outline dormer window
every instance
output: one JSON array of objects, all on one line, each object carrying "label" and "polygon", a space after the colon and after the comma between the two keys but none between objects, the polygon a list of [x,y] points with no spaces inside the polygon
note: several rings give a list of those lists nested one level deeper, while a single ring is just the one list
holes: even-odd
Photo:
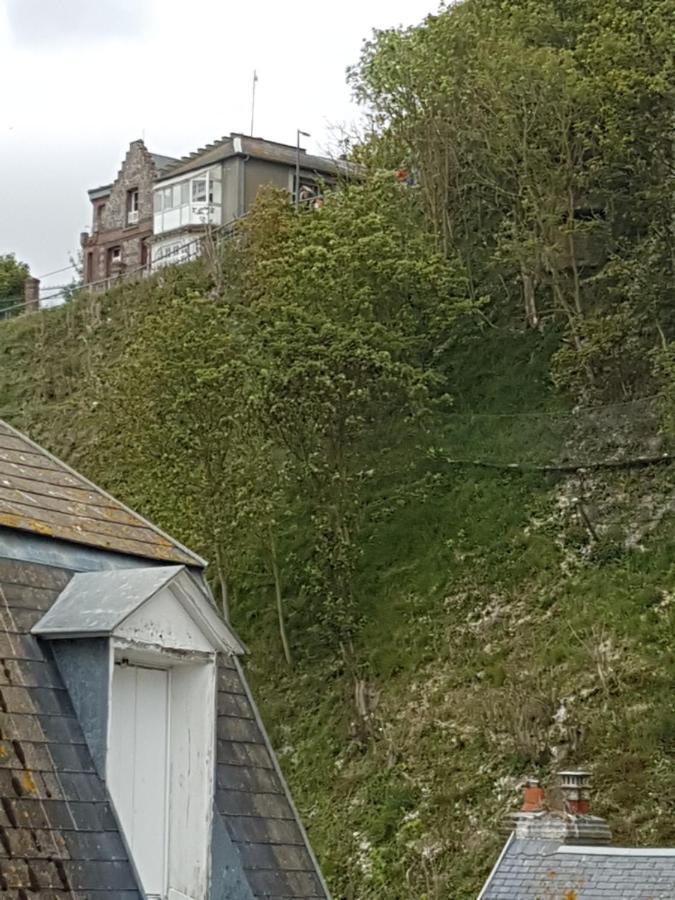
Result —
[{"label": "dormer window", "polygon": [[[79,644],[83,658],[90,659],[92,642],[104,640],[108,651],[103,655],[98,680],[107,686],[108,710],[79,711],[86,739],[94,743],[92,754],[99,762],[127,844],[135,862],[146,897],[155,900],[208,900],[209,852],[213,812],[215,758],[217,654],[240,652],[240,645],[212,607],[204,591],[183,566],[154,567],[76,574],[32,633],[51,641],[58,664],[62,646],[71,666]],[[101,730],[108,732],[102,747]]]}]

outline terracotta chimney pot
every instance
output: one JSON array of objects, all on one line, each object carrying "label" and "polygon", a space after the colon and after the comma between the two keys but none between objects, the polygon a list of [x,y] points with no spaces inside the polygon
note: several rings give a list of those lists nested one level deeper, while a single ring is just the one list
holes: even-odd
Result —
[{"label": "terracotta chimney pot", "polygon": [[538,779],[531,778],[526,781],[524,792],[523,801],[521,808],[521,812],[537,812],[544,809],[545,801],[545,793]]}]

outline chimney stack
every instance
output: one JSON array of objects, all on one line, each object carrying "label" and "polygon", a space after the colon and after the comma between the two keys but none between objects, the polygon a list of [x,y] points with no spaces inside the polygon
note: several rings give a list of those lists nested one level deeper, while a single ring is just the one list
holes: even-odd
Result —
[{"label": "chimney stack", "polygon": [[36,311],[40,308],[40,279],[29,275],[25,280],[24,285],[24,312],[28,313]]},{"label": "chimney stack", "polygon": [[590,775],[587,771],[568,770],[559,773],[561,791],[563,798],[563,809],[550,808],[546,801],[545,793],[538,780],[533,778],[528,779],[525,786],[522,806],[518,812],[509,816],[507,820],[517,839],[534,839],[556,841],[560,844],[576,845],[606,845],[611,843],[611,833],[605,820],[589,814],[589,787]]}]

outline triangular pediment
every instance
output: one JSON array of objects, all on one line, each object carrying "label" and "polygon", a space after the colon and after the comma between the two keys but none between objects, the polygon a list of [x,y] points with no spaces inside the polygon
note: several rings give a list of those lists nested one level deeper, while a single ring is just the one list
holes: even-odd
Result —
[{"label": "triangular pediment", "polygon": [[205,590],[183,566],[159,566],[155,567],[111,570],[75,574],[51,608],[31,630],[34,635],[53,640],[82,637],[113,637],[117,639],[162,646],[173,649],[242,653],[244,649],[240,641],[215,610]]}]

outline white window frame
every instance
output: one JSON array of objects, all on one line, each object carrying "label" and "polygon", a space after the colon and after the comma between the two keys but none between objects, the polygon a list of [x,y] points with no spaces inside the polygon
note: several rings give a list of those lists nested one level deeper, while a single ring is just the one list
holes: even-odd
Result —
[{"label": "white window frame", "polygon": [[[161,837],[163,862],[162,884],[160,892],[149,892],[144,884],[146,897],[161,900],[168,896],[169,886],[169,861],[171,825],[170,816],[171,781],[170,773],[171,761],[171,715],[172,711],[171,696],[171,669],[161,665],[162,660],[158,658],[157,665],[149,665],[147,660],[141,663],[131,660],[124,653],[114,653],[110,684],[110,708],[108,766],[107,779],[110,786],[111,794],[115,794],[116,786],[114,782],[116,776],[122,779],[129,777],[131,764],[127,764],[120,773],[114,772],[112,764],[115,757],[112,738],[114,731],[114,693],[116,688],[115,677],[122,666],[144,670],[149,669],[160,672],[166,672],[166,713],[164,726],[167,739],[164,749],[164,764],[165,768],[163,789],[164,795],[164,833]],[[132,845],[131,850],[137,865],[141,870],[143,861],[139,859],[139,854]],[[122,818],[121,812],[118,808],[118,815]],[[142,870],[138,873],[142,877]]]},{"label": "white window frame", "polygon": [[[113,763],[113,683],[116,661],[125,660],[131,665],[168,671],[169,692],[167,754],[168,761],[165,840],[167,869],[164,895],[147,894],[155,900],[207,900],[210,880],[210,853],[215,775],[217,716],[217,678],[216,649],[209,634],[191,616],[185,594],[178,585],[171,585],[161,591],[117,628],[110,640],[109,707],[107,766]],[[142,880],[143,862],[134,856],[134,847],[129,847]],[[115,783],[107,779],[112,800],[115,805]],[[191,737],[189,742],[184,739],[188,731]]]},{"label": "white window frame", "polygon": [[[208,172],[191,180],[191,201],[192,205],[206,205],[209,192],[209,181]],[[203,196],[196,196],[197,191],[196,190],[197,186],[203,184]]]}]

